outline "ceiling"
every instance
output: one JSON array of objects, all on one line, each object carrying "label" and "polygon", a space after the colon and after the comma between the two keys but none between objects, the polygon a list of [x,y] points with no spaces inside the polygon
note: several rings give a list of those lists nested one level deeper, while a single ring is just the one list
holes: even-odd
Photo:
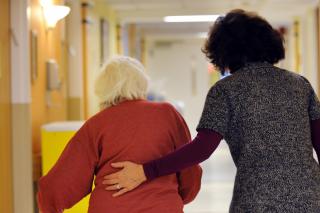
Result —
[{"label": "ceiling", "polygon": [[308,8],[315,6],[320,1],[316,0],[99,0],[107,3],[116,10],[120,18],[124,21],[134,22],[136,21],[144,22],[161,21],[163,16],[172,15],[218,14],[222,14],[234,8],[241,8],[256,11],[274,21],[285,21],[291,17],[299,14]]},{"label": "ceiling", "polygon": [[170,15],[198,15],[221,14],[226,14],[230,9],[240,8],[257,12],[275,25],[286,25],[292,22],[295,17],[316,6],[319,2],[319,0],[100,0],[110,5],[116,12],[121,22],[129,23],[137,23],[148,31],[161,31],[172,30],[184,32],[189,30],[200,32],[208,30],[209,23],[172,23],[168,24],[163,22],[163,17]]}]

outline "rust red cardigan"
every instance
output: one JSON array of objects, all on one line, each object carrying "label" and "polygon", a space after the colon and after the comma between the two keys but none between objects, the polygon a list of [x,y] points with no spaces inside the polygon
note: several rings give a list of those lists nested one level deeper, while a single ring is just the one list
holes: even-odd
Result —
[{"label": "rust red cardigan", "polygon": [[[112,198],[112,192],[105,190],[102,184],[103,176],[115,172],[109,163],[128,160],[139,163],[143,163],[168,154],[191,140],[189,131],[186,124],[181,116],[171,105],[155,103],[140,100],[138,101],[128,101],[107,109],[88,120],[70,141],[57,162],[47,175],[41,178],[39,182],[38,202],[40,209],[43,213],[57,213],[71,207],[85,196],[91,193],[89,213],[103,213],[107,212],[128,213],[136,213],[183,212],[183,204],[192,201],[200,190],[202,170],[198,165],[194,166],[172,175],[162,177],[150,182],[144,183],[138,188],[118,198]],[[95,188],[91,192],[94,180]]]}]

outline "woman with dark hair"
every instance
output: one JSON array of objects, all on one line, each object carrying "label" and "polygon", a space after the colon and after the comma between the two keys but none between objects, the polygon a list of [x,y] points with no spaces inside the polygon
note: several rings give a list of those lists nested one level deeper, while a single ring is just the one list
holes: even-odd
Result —
[{"label": "woman with dark hair", "polygon": [[237,170],[232,201],[230,208],[231,213],[297,212],[320,213],[320,168],[313,156],[313,147],[320,158],[320,103],[310,83],[303,76],[279,68],[273,65],[284,58],[283,38],[266,20],[254,13],[238,10],[234,10],[217,20],[210,31],[203,51],[213,64],[223,72],[229,71],[231,75],[217,82],[208,93],[201,118],[197,128],[198,134],[193,141],[170,154],[161,158],[141,164],[127,162],[113,163],[114,167],[123,169],[116,173],[105,176],[104,184],[108,185],[106,190],[119,190],[113,196],[118,196],[130,191],[146,181],[150,181],[158,177],[170,174],[208,159],[223,138],[228,144]]}]

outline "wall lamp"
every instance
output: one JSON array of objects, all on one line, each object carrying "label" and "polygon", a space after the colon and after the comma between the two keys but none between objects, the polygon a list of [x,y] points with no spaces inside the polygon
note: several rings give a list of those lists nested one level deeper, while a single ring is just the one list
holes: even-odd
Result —
[{"label": "wall lamp", "polygon": [[66,17],[70,12],[70,7],[62,5],[54,5],[51,0],[42,0],[41,3],[41,5],[43,9],[44,18],[48,29],[53,29],[56,25],[58,21]]}]

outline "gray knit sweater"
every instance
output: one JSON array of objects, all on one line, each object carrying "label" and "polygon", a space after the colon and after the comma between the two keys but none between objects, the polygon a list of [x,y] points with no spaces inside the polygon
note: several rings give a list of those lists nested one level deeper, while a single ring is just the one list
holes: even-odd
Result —
[{"label": "gray knit sweater", "polygon": [[313,150],[311,138],[310,120],[320,119],[320,103],[310,84],[305,78],[267,63],[252,63],[215,84],[209,91],[198,129],[211,129],[221,134],[228,143],[237,171],[232,202],[230,208],[230,213],[265,213],[269,212],[308,213],[320,213],[320,168],[313,156]]}]

